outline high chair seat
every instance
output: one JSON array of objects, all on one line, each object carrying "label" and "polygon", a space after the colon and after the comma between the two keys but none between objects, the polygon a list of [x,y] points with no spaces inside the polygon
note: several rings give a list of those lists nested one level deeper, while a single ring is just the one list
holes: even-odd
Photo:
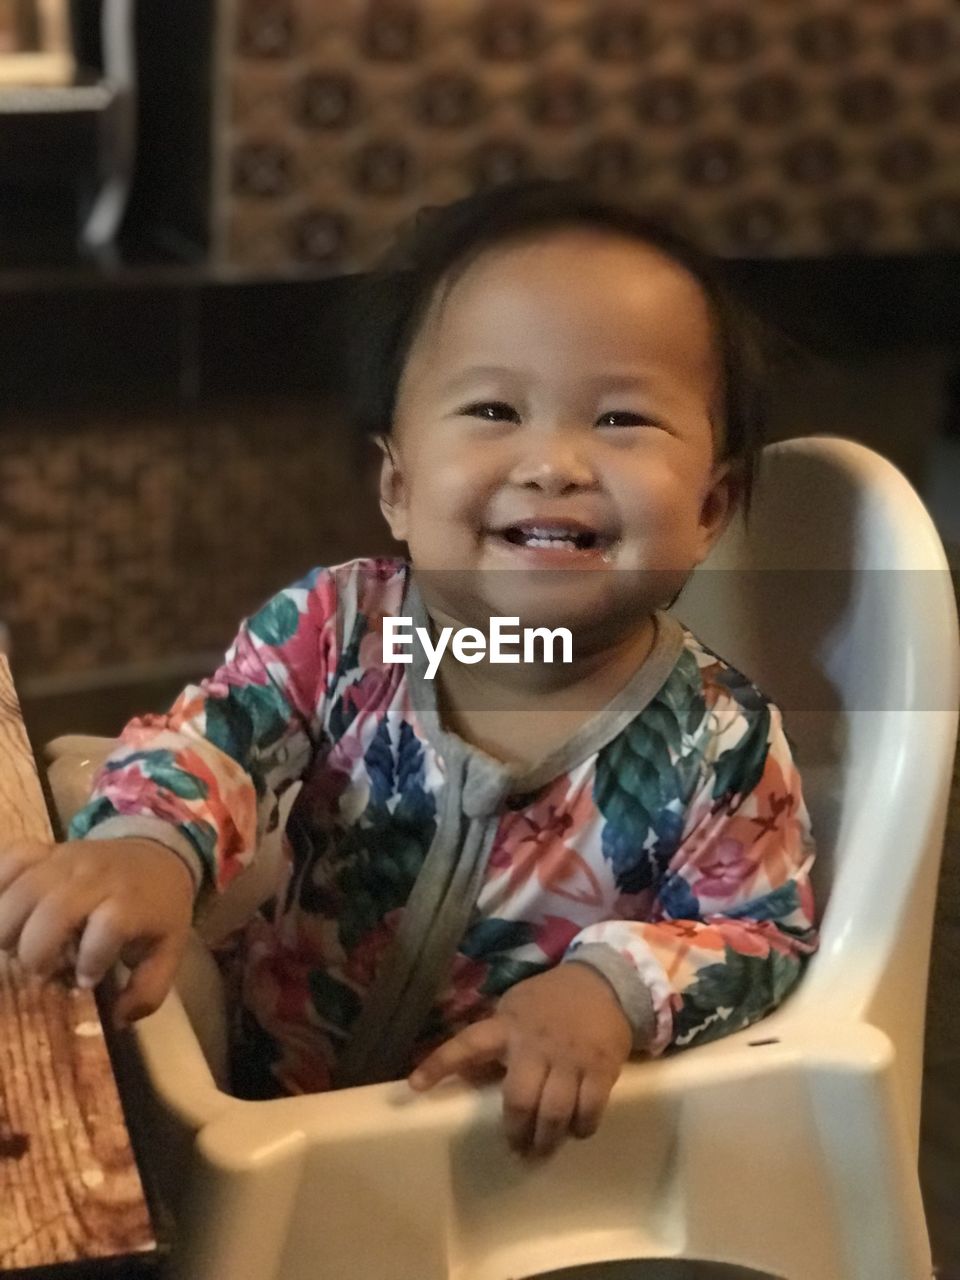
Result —
[{"label": "high chair seat", "polygon": [[[711,1259],[791,1280],[930,1280],[931,1262],[917,1179],[920,1067],[930,930],[956,732],[960,667],[956,610],[946,560],[931,520],[906,480],[885,459],[850,441],[818,436],[766,448],[756,504],[747,532],[737,523],[693,577],[675,611],[712,649],[746,672],[781,706],[797,755],[817,836],[821,945],[794,994],[768,1019],[721,1041],[625,1067],[598,1134],[585,1142],[570,1141],[545,1165],[522,1164],[508,1152],[501,1130],[499,1090],[449,1083],[420,1098],[399,1083],[263,1102],[238,1101],[223,1090],[223,1013],[216,968],[198,936],[167,1002],[135,1028],[156,1110],[155,1157],[178,1222],[177,1274],[185,1280],[518,1280],[563,1268],[621,1259]],[[50,781],[64,816],[77,802],[67,791],[79,757],[60,739]],[[239,920],[266,887],[270,875],[229,906]],[[213,932],[233,924],[222,915]]]}]

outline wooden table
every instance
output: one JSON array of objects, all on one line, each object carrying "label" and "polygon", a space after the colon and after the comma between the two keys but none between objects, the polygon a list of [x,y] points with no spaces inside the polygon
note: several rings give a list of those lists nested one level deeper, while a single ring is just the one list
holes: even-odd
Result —
[{"label": "wooden table", "polygon": [[[22,974],[13,960],[0,954],[0,1275],[53,1276],[67,1280],[101,1276],[126,1277],[157,1274],[158,1248],[94,996],[57,980],[42,986]],[[0,837],[51,838],[51,826],[6,659],[0,654]]]}]

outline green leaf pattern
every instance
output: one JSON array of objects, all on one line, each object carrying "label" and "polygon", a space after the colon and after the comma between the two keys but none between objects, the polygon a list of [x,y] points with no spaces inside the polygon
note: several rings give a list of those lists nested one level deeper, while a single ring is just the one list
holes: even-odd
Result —
[{"label": "green leaf pattern", "polygon": [[765,957],[739,953],[731,947],[726,946],[723,961],[701,968],[694,982],[682,993],[682,1007],[675,1020],[674,1044],[679,1048],[715,1040],[754,1023],[778,1006],[797,982],[800,970],[795,957],[773,950]]},{"label": "green leaf pattern", "polygon": [[613,870],[619,891],[635,895],[657,883],[677,849],[683,825],[683,813],[702,770],[703,747],[697,735],[706,711],[697,665],[692,655],[685,649],[666,683],[649,705],[598,753],[594,791],[596,803],[606,821],[602,832],[602,849]]}]

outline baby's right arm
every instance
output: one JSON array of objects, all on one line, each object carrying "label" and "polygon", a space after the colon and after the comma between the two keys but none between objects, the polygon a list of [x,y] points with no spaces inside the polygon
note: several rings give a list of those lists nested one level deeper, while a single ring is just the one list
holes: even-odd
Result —
[{"label": "baby's right arm", "polygon": [[15,954],[26,970],[46,977],[61,968],[73,943],[76,947],[75,970],[79,986],[96,986],[119,959],[131,968],[130,980],[112,1008],[117,1026],[145,1016],[159,1007],[172,985],[191,927],[195,886],[189,869],[180,857],[155,841],[135,839],[87,840],[54,844],[23,840],[0,845],[0,949]]},{"label": "baby's right arm", "polygon": [[330,665],[335,659],[336,592],[330,571],[321,571],[303,583],[281,592],[241,627],[221,667],[209,678],[186,688],[166,715],[150,715],[131,721],[95,779],[90,802],[70,821],[70,837],[154,840],[177,852],[192,871],[197,891],[220,892],[252,861],[261,836],[276,823],[282,791],[304,773],[316,747]]},{"label": "baby's right arm", "polygon": [[279,594],[242,627],[220,669],[208,680],[187,688],[167,715],[133,720],[95,780],[92,800],[71,822],[72,839],[61,845],[0,841],[0,949],[15,952],[25,968],[47,976],[63,966],[76,942],[76,974],[81,985],[95,986],[118,959],[131,967],[133,976],[115,1006],[114,1019],[124,1023],[156,1010],[171,987],[190,930],[197,893],[223,890],[252,857],[261,830],[275,810],[280,789],[303,773],[313,747],[311,719],[321,706],[332,650],[337,595],[330,575],[323,572]]}]

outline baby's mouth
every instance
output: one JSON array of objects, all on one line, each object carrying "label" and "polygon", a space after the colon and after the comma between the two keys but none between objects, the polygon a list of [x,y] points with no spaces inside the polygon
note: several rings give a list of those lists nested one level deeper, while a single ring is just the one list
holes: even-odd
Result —
[{"label": "baby's mouth", "polygon": [[603,554],[609,551],[617,539],[611,534],[573,521],[549,520],[524,520],[504,526],[498,530],[493,531],[493,536],[515,547],[533,550],[545,550],[558,552]]}]

